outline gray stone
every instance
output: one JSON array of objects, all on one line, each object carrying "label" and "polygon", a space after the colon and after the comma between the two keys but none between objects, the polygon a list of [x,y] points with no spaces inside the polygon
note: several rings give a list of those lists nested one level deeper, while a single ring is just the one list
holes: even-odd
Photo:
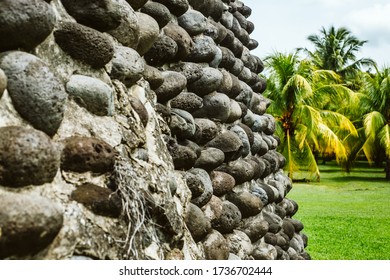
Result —
[{"label": "gray stone", "polygon": [[251,54],[248,48],[244,48],[241,58],[246,68],[247,67],[252,72],[256,72],[257,70],[258,65],[258,61],[256,57]]},{"label": "gray stone", "polygon": [[212,121],[208,119],[200,118],[195,118],[196,131],[192,140],[199,144],[205,144],[215,138],[219,132],[219,129],[215,122]]},{"label": "gray stone", "polygon": [[248,21],[247,22],[247,26],[246,30],[248,33],[249,34],[250,34],[254,31],[255,27],[253,23],[254,22]]},{"label": "gray stone", "polygon": [[161,86],[164,81],[164,78],[161,72],[156,68],[152,66],[145,64],[143,75],[144,79],[148,82],[152,90],[154,90],[160,86]]},{"label": "gray stone", "polygon": [[23,256],[35,254],[47,247],[55,238],[62,227],[63,223],[63,210],[57,205],[46,198],[31,194],[18,194],[9,192],[0,194],[0,202],[2,206],[0,212],[0,226],[1,230],[0,243],[0,258],[17,257],[19,258]]},{"label": "gray stone", "polygon": [[242,183],[250,181],[254,176],[254,170],[253,166],[249,163],[241,159],[233,161],[231,161],[228,163],[217,168],[218,171],[222,171],[227,173],[233,176],[236,182],[236,184],[242,184]]},{"label": "gray stone", "polygon": [[248,162],[252,167],[254,171],[254,174],[253,179],[255,180],[261,178],[263,174],[265,168],[265,164],[263,163],[261,159],[255,156],[250,155],[245,158],[244,157],[244,161]]},{"label": "gray stone", "polygon": [[246,191],[241,191],[243,192],[236,192],[238,193],[232,192],[227,194],[226,199],[233,203],[234,204],[238,207],[241,213],[243,218],[248,218],[246,217],[254,216],[260,213],[263,207],[263,203],[261,201],[259,197]]},{"label": "gray stone", "polygon": [[59,80],[44,62],[35,56],[23,52],[15,51],[3,53],[0,57],[0,66],[6,74],[8,79],[7,86],[8,92],[15,108],[21,116],[37,129],[41,130],[51,136],[55,134],[61,123],[63,118],[65,107],[65,103],[67,95],[63,86]]},{"label": "gray stone", "polygon": [[254,183],[251,188],[251,193],[255,195],[260,198],[261,202],[262,200],[263,205],[267,205],[269,202],[269,200],[267,192],[256,183]]},{"label": "gray stone", "polygon": [[172,65],[171,64],[170,70],[179,72],[184,75],[187,79],[188,84],[192,83],[196,81],[202,77],[203,73],[202,67],[198,64],[190,62],[179,62],[179,63]]},{"label": "gray stone", "polygon": [[134,10],[137,10],[144,6],[147,1],[148,3],[148,0],[126,0],[131,6]]},{"label": "gray stone", "polygon": [[152,17],[158,22],[160,29],[162,28],[170,22],[172,18],[171,14],[168,8],[165,6],[163,4],[151,1],[148,1],[141,9],[140,11],[151,16]]},{"label": "gray stone", "polygon": [[295,231],[296,232],[298,233],[304,229],[304,226],[302,222],[298,220],[294,219],[285,219],[288,221],[292,224],[293,224]]},{"label": "gray stone", "polygon": [[235,75],[231,74],[232,82],[232,87],[230,93],[228,95],[230,98],[235,99],[236,97],[240,95],[243,90],[243,87],[241,85],[242,83]]},{"label": "gray stone", "polygon": [[219,69],[223,76],[221,85],[219,86],[218,91],[227,95],[231,98],[230,94],[232,90],[233,86],[233,80],[232,76],[227,70],[223,69]]},{"label": "gray stone", "polygon": [[238,11],[237,11],[233,13],[233,15],[237,20],[241,27],[241,28],[246,29],[247,27],[247,19]]},{"label": "gray stone", "polygon": [[217,230],[221,233],[223,234],[227,233],[231,233],[233,230],[237,228],[239,224],[242,217],[240,212],[238,208],[235,205],[228,201],[223,201],[222,212],[221,216],[212,223],[212,227]]},{"label": "gray stone", "polygon": [[220,20],[221,24],[223,24],[227,29],[231,29],[233,26],[233,21],[234,17],[233,14],[228,11],[227,11],[223,13]]},{"label": "gray stone", "polygon": [[61,168],[66,171],[83,172],[91,171],[95,173],[105,173],[113,170],[115,161],[116,154],[114,150],[109,144],[102,140],[94,137],[73,136],[68,138],[64,142],[64,149],[62,150],[61,163]]},{"label": "gray stone", "polygon": [[190,54],[186,57],[186,61],[201,63],[205,62],[206,63],[210,63],[215,57],[217,51],[217,47],[214,41],[210,37],[202,35],[197,35],[199,36],[193,37],[193,42]]},{"label": "gray stone", "polygon": [[263,242],[259,242],[259,241],[254,244],[253,243],[253,248],[252,255],[255,260],[276,260],[277,256],[277,251],[275,247],[269,244]]},{"label": "gray stone", "polygon": [[187,80],[184,75],[180,74],[179,72],[171,71],[164,71],[162,73],[164,80],[163,84],[155,90],[157,97],[158,102],[163,103],[179,95],[186,86],[187,82]]},{"label": "gray stone", "polygon": [[122,211],[122,202],[120,196],[116,193],[107,188],[103,188],[89,183],[85,183],[72,192],[71,199],[76,201],[84,205],[88,209],[94,213],[98,215],[116,218],[119,217]]},{"label": "gray stone", "polygon": [[188,205],[188,209],[186,209],[185,219],[186,225],[195,241],[198,242],[205,238],[210,231],[212,230],[211,225],[209,221],[205,216],[201,209],[197,206],[191,203]]},{"label": "gray stone", "polygon": [[229,48],[237,58],[240,58],[242,55],[244,47],[243,44],[238,38],[234,38],[232,43],[230,44],[225,44],[225,46]]},{"label": "gray stone", "polygon": [[141,78],[145,67],[145,63],[139,54],[134,49],[122,46],[116,46],[114,56],[112,60],[112,68],[109,74],[112,79],[116,79],[124,83],[128,87],[132,85]]},{"label": "gray stone", "polygon": [[206,171],[210,171],[218,167],[223,163],[225,159],[225,155],[224,154],[221,150],[214,148],[207,148],[203,150],[195,163],[194,167],[205,169]]},{"label": "gray stone", "polygon": [[179,17],[185,13],[189,8],[189,5],[187,0],[155,0],[155,1],[163,4],[169,9],[171,13],[177,17]]},{"label": "gray stone", "polygon": [[90,27],[103,32],[114,29],[119,26],[122,16],[121,9],[123,9],[123,5],[122,1],[118,1],[98,0],[93,2],[85,0],[62,0],[61,2],[65,8],[68,13],[79,23]]},{"label": "gray stone", "polygon": [[142,56],[152,47],[154,43],[157,39],[160,31],[159,26],[156,20],[150,16],[146,14],[138,12],[136,12],[137,18],[138,18],[139,32],[139,41],[136,49],[138,53]]},{"label": "gray stone", "polygon": [[183,110],[179,109],[172,109],[172,112],[171,121],[169,125],[172,135],[174,135],[179,139],[185,139],[189,138],[193,136],[195,132],[195,124],[194,119],[191,114]]},{"label": "gray stone", "polygon": [[235,133],[230,131],[226,131],[218,135],[213,139],[206,144],[205,147],[212,147],[217,148],[221,150],[225,153],[225,161],[230,161],[238,159],[241,155],[241,150],[242,152],[243,145],[240,139]]},{"label": "gray stone", "polygon": [[195,10],[190,9],[192,10],[187,10],[187,12],[182,15],[183,16],[178,17],[178,24],[182,27],[192,36],[194,36],[202,33],[206,30],[207,26],[207,21],[206,17],[200,12]]},{"label": "gray stone", "polygon": [[260,214],[255,216],[254,216],[243,219],[240,225],[239,229],[245,233],[251,240],[253,243],[261,239],[268,231],[269,227],[269,223],[263,219],[262,215]]},{"label": "gray stone", "polygon": [[180,145],[188,147],[194,151],[198,158],[200,156],[202,149],[199,145],[192,141],[187,139],[183,139],[185,140],[178,140],[178,142]]},{"label": "gray stone", "polygon": [[215,230],[212,230],[205,238],[203,241],[203,246],[205,254],[205,258],[208,260],[227,260],[229,257],[229,248],[227,240],[224,237],[221,233]]},{"label": "gray stone", "polygon": [[217,46],[215,49],[215,55],[213,60],[209,62],[209,64],[211,67],[218,68],[222,60],[222,53],[221,49]]},{"label": "gray stone", "polygon": [[244,68],[238,76],[239,79],[244,82],[248,84],[250,83],[248,82],[250,82],[252,78],[252,74],[249,68],[245,67]]},{"label": "gray stone", "polygon": [[235,57],[233,53],[230,49],[221,46],[220,48],[222,52],[222,60],[219,66],[222,68],[224,68],[227,70],[229,70],[233,68],[236,62],[236,61]]},{"label": "gray stone", "polygon": [[203,106],[203,99],[197,95],[193,93],[189,92],[181,92],[179,95],[172,99],[171,98],[170,104],[172,108],[176,108],[184,110],[191,113],[200,108]]},{"label": "gray stone", "polygon": [[235,181],[234,177],[227,173],[219,171],[213,171],[210,176],[212,181],[213,191],[214,195],[218,196],[222,196],[232,191],[235,185]]},{"label": "gray stone", "polygon": [[215,92],[213,92],[203,97],[203,107],[193,112],[194,117],[199,118],[209,118],[216,121],[222,122],[222,123],[227,121],[230,115],[230,99],[226,94]]},{"label": "gray stone", "polygon": [[72,75],[67,84],[66,85],[66,89],[70,96],[81,106],[86,108],[90,112],[96,115],[101,116],[109,116],[113,115],[114,111],[113,93],[113,89],[109,85],[98,79],[86,76],[80,75]]},{"label": "gray stone", "polygon": [[115,38],[123,45],[130,48],[137,49],[137,47],[139,40],[140,33],[139,29],[140,27],[138,22],[138,18],[132,7],[124,0],[116,0],[112,2],[119,6],[120,22],[118,26],[114,29],[107,31],[109,34]]},{"label": "gray stone", "polygon": [[3,70],[1,68],[0,71],[0,100],[4,92],[7,87],[7,78]]},{"label": "gray stone", "polygon": [[193,8],[194,9],[198,10],[203,8],[203,7],[207,6],[209,1],[207,0],[188,0],[188,2]]},{"label": "gray stone", "polygon": [[237,256],[241,259],[248,259],[251,254],[253,249],[252,246],[250,238],[243,232],[239,230],[234,230],[233,233],[228,234],[224,235],[227,240],[229,249],[229,252],[236,255]]},{"label": "gray stone", "polygon": [[40,0],[4,0],[0,2],[0,52],[11,50],[23,49],[29,51],[45,40],[45,39],[52,31],[56,22],[56,17],[54,11],[50,5]]},{"label": "gray stone", "polygon": [[138,115],[143,126],[146,127],[149,120],[149,114],[145,106],[144,105],[137,97],[133,96],[129,96],[129,99],[131,106]]},{"label": "gray stone", "polygon": [[169,37],[175,41],[178,47],[178,51],[176,56],[175,59],[178,60],[182,60],[190,54],[192,46],[192,40],[186,30],[176,24],[175,24],[171,22],[164,27],[163,31],[165,35]]},{"label": "gray stone", "polygon": [[232,123],[238,120],[242,117],[242,110],[240,105],[239,104],[239,103],[232,99],[230,99],[230,110],[228,119],[225,121],[228,123]]},{"label": "gray stone", "polygon": [[61,47],[61,49],[75,59],[90,65],[95,68],[100,68],[107,64],[112,58],[114,54],[114,48],[111,41],[109,40],[108,36],[96,30],[73,22],[63,22],[54,33],[56,43]]},{"label": "gray stone", "polygon": [[187,86],[189,91],[191,91],[202,97],[217,90],[221,85],[223,81],[223,74],[217,69],[210,67],[206,67],[202,69],[202,75],[200,78],[193,82],[188,84]]},{"label": "gray stone", "polygon": [[258,133],[254,133],[254,140],[251,151],[253,153],[251,154],[256,154],[260,156],[261,156],[267,153],[269,149],[267,143],[263,140],[262,136]]},{"label": "gray stone", "polygon": [[185,173],[184,171],[183,177],[185,180],[187,185],[190,190],[192,195],[192,199],[199,197],[200,195],[204,193],[205,189],[205,187],[200,177],[190,172],[186,171]]},{"label": "gray stone", "polygon": [[230,68],[230,72],[234,75],[237,76],[241,73],[245,66],[241,59],[235,58],[235,61],[233,67]]},{"label": "gray stone", "polygon": [[235,98],[235,100],[243,103],[247,106],[252,110],[250,106],[249,105],[253,95],[254,95],[254,93],[250,86],[248,86],[245,82],[241,81],[239,81],[241,87],[241,91],[239,95]]},{"label": "gray stone", "polygon": [[248,103],[246,103],[248,106],[255,114],[262,115],[266,112],[266,110],[270,104],[269,100],[264,97],[264,96],[257,94],[252,94],[251,99]]},{"label": "gray stone", "polygon": [[210,200],[213,194],[213,190],[211,180],[209,175],[205,170],[198,168],[194,168],[188,171],[189,172],[197,176],[198,176],[204,187],[204,191],[201,195],[197,197],[192,199],[191,202],[199,207],[202,207],[207,204]]},{"label": "gray stone", "polygon": [[210,37],[214,40],[216,44],[220,44],[225,38],[227,35],[227,30],[221,23],[213,21],[212,19],[208,19],[208,23],[205,31],[203,34]]},{"label": "gray stone", "polygon": [[283,221],[282,228],[283,231],[288,237],[290,241],[294,236],[295,232],[295,228],[293,224],[288,219],[284,219]]},{"label": "gray stone", "polygon": [[222,214],[223,205],[223,201],[218,197],[214,195],[213,195],[206,205],[205,204],[202,208],[202,210],[207,218],[211,221],[209,222],[214,222],[215,220],[219,219]]},{"label": "gray stone", "polygon": [[155,66],[156,65],[161,65],[172,61],[175,57],[178,51],[178,47],[175,41],[169,37],[163,34],[160,34],[158,38],[150,49],[144,56],[145,60],[150,64]]},{"label": "gray stone", "polygon": [[251,148],[248,136],[244,129],[240,126],[239,125],[235,125],[229,129],[231,131],[237,134],[237,135],[240,139],[243,145],[242,153],[242,157],[246,157],[250,152]]},{"label": "gray stone", "polygon": [[184,146],[176,144],[169,144],[168,149],[169,152],[172,158],[174,166],[176,170],[187,170],[191,169],[194,165],[197,158],[197,155],[191,148]]},{"label": "gray stone", "polygon": [[57,173],[60,165],[58,148],[54,145],[48,136],[42,132],[33,129],[13,126],[9,126],[0,128],[0,185],[11,187],[21,187],[29,185],[41,185],[52,181]]}]

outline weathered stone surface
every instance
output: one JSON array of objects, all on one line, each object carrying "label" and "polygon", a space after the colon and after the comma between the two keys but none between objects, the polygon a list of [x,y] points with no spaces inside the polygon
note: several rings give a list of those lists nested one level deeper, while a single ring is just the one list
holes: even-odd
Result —
[{"label": "weathered stone surface", "polygon": [[209,221],[205,216],[201,209],[197,206],[191,203],[190,203],[187,210],[186,214],[185,219],[186,224],[192,236],[196,242],[200,241],[207,236],[207,235],[211,230],[211,225]]},{"label": "weathered stone surface", "polygon": [[116,46],[114,56],[112,60],[112,68],[109,74],[112,79],[117,79],[122,82],[127,86],[131,86],[132,85],[141,78],[145,68],[145,64],[138,52],[131,48],[120,46]]},{"label": "weathered stone surface", "polygon": [[242,152],[243,145],[240,139],[235,133],[230,131],[227,131],[220,134],[210,141],[204,146],[208,147],[212,147],[217,148],[221,150],[225,153],[225,161],[230,161],[238,159],[241,155],[241,150]]},{"label": "weathered stone surface", "polygon": [[276,260],[277,256],[277,251],[275,247],[269,244],[262,242],[259,241],[254,244],[253,243],[253,248],[252,255],[255,260]]},{"label": "weathered stone surface", "polygon": [[205,256],[207,260],[227,260],[229,257],[229,248],[227,240],[224,237],[221,233],[215,230],[212,230],[205,238],[203,241],[203,245],[205,253]]},{"label": "weathered stone surface", "polygon": [[241,259],[248,259],[251,254],[253,249],[252,246],[250,238],[243,232],[239,230],[235,230],[231,233],[224,236],[226,237],[228,243],[229,251],[230,253],[234,254],[240,258]]},{"label": "weathered stone surface", "polygon": [[202,118],[195,118],[196,131],[192,139],[194,141],[199,144],[205,144],[215,138],[219,132],[219,129],[215,122],[212,121],[208,119]]},{"label": "weathered stone surface", "polygon": [[[267,205],[270,201],[270,200],[266,191],[257,184],[259,183],[256,183],[252,185],[251,192],[253,194],[260,198],[261,202],[262,200],[263,205]],[[272,191],[272,196],[271,198],[275,197],[274,196]]]},{"label": "weathered stone surface", "polygon": [[11,193],[2,193],[0,196],[0,203],[2,206],[0,210],[0,226],[1,230],[0,241],[0,258],[17,257],[19,258],[25,255],[35,254],[49,245],[57,235],[63,224],[63,210],[56,204],[45,198],[36,195],[32,195]]},{"label": "weathered stone surface", "polygon": [[115,161],[115,151],[108,143],[98,138],[90,137],[74,136],[65,140],[65,146],[62,152],[61,163],[61,168],[66,171],[83,172],[91,171],[95,173],[103,173],[112,171]]},{"label": "weathered stone surface", "polygon": [[233,26],[233,21],[234,17],[232,13],[228,11],[227,11],[222,14],[220,22],[228,29],[231,29]]},{"label": "weathered stone surface", "polygon": [[239,103],[232,99],[230,99],[230,110],[228,118],[226,121],[227,123],[231,123],[235,122],[241,118],[242,116],[242,111],[241,107]]},{"label": "weathered stone surface", "polygon": [[213,60],[209,62],[209,64],[211,67],[218,68],[222,60],[222,53],[221,49],[217,46],[215,48],[215,54]]},{"label": "weathered stone surface", "polygon": [[203,62],[210,63],[215,57],[217,51],[217,47],[214,41],[210,37],[202,35],[197,35],[199,36],[193,37],[193,42],[190,54],[184,59],[187,61],[201,63]]},{"label": "weathered stone surface", "polygon": [[114,111],[113,94],[113,89],[109,85],[98,79],[86,76],[80,75],[72,75],[67,84],[66,85],[66,90],[73,99],[81,106],[86,108],[90,112],[96,115],[101,116],[107,116],[113,115]]},{"label": "weathered stone surface", "polygon": [[134,10],[137,10],[144,6],[147,1],[148,3],[148,0],[126,0],[131,6]]},{"label": "weathered stone surface", "polygon": [[236,192],[238,193],[232,192],[227,194],[226,198],[231,202],[234,204],[239,208],[243,218],[254,216],[260,213],[263,207],[263,204],[260,199],[256,196],[246,191],[241,191],[243,192]]},{"label": "weathered stone surface", "polygon": [[101,68],[111,60],[114,54],[114,48],[111,42],[106,35],[96,30],[73,22],[63,22],[54,33],[56,43],[60,46],[62,50],[68,54],[73,58],[88,64],[95,68]]},{"label": "weathered stone surface", "polygon": [[234,177],[227,173],[219,171],[213,171],[210,176],[212,181],[213,191],[214,195],[218,196],[222,196],[228,193],[233,189],[235,185],[235,181]]},{"label": "weathered stone surface", "polygon": [[137,18],[138,18],[139,30],[139,41],[136,49],[138,53],[142,56],[143,55],[152,47],[154,43],[157,39],[159,35],[160,29],[159,31],[159,26],[156,20],[150,16],[146,14],[138,12],[136,12]]},{"label": "weathered stone surface", "polygon": [[182,27],[192,36],[194,36],[202,33],[206,30],[207,24],[207,20],[205,16],[201,13],[199,11],[193,10],[191,9],[178,18],[178,24]]},{"label": "weathered stone surface", "polygon": [[157,93],[157,98],[158,102],[162,103],[167,101],[175,97],[180,94],[185,87],[187,83],[187,80],[184,75],[180,74],[179,72],[171,71],[164,71],[162,73],[164,80],[163,84],[158,88],[155,91],[156,95]]},{"label": "weathered stone surface", "polygon": [[210,67],[206,67],[202,69],[202,76],[194,82],[188,84],[188,90],[192,91],[193,92],[202,97],[215,91],[218,90],[221,85],[223,81],[223,74],[217,69]]},{"label": "weathered stone surface", "polygon": [[152,66],[145,64],[143,75],[144,79],[149,82],[149,84],[152,90],[153,90],[161,86],[164,81],[164,78],[161,72],[156,68]]},{"label": "weathered stone surface", "polygon": [[158,22],[160,29],[162,28],[170,22],[172,17],[170,12],[168,8],[162,4],[152,1],[148,1],[141,9],[140,11],[151,16],[152,17]]},{"label": "weathered stone surface", "polygon": [[192,198],[191,202],[199,207],[201,207],[207,204],[210,200],[213,194],[213,190],[211,181],[210,177],[206,171],[202,169],[198,168],[194,168],[188,171],[189,172],[195,175],[199,178],[202,183],[204,187],[204,191],[201,195],[196,198]]},{"label": "weathered stone surface", "polygon": [[147,62],[151,65],[155,66],[156,65],[161,65],[165,63],[171,62],[176,55],[178,51],[178,47],[175,41],[169,37],[161,33],[153,45],[147,53],[145,53],[144,57]]},{"label": "weathered stone surface", "polygon": [[244,129],[240,126],[239,125],[235,125],[229,129],[231,131],[235,133],[240,139],[243,145],[242,153],[242,157],[245,157],[250,153],[251,147],[248,136]]},{"label": "weathered stone surface", "polygon": [[251,149],[252,154],[256,154],[260,156],[261,156],[267,153],[269,149],[267,144],[259,133],[254,133],[254,141],[252,146]]},{"label": "weathered stone surface", "polygon": [[254,174],[254,170],[253,166],[249,163],[241,159],[236,160],[228,162],[228,163],[217,168],[218,171],[222,171],[227,173],[233,176],[236,182],[236,184],[241,184],[245,182],[249,181],[253,178]]},{"label": "weathered stone surface", "polygon": [[225,158],[225,157],[224,153],[220,150],[215,148],[207,148],[203,150],[202,151],[200,155],[196,161],[194,167],[205,169],[206,171],[210,171],[218,167],[224,162]]},{"label": "weathered stone surface", "polygon": [[187,0],[155,0],[155,1],[163,4],[169,9],[171,13],[178,17],[179,17],[185,13],[189,8],[189,5]]},{"label": "weathered stone surface", "polygon": [[172,99],[171,98],[170,104],[172,108],[176,108],[184,110],[191,113],[200,108],[203,106],[203,99],[197,95],[193,93],[189,92],[181,92],[179,95]]},{"label": "weathered stone surface", "polygon": [[194,82],[201,78],[203,74],[203,68],[198,64],[191,62],[179,62],[179,63],[172,65],[171,64],[170,70],[179,72],[184,75],[187,79],[187,83],[189,84]]},{"label": "weathered stone surface", "polygon": [[168,23],[164,28],[163,31],[165,35],[166,35],[175,41],[178,47],[178,51],[176,57],[174,57],[178,60],[182,60],[190,54],[192,45],[192,40],[186,30],[176,24],[172,23]]},{"label": "weathered stone surface", "polygon": [[89,183],[88,183],[78,186],[76,190],[72,192],[71,197],[74,200],[82,204],[87,208],[96,214],[99,215],[111,217],[119,217],[122,211],[122,203],[121,199],[117,193],[113,192],[109,189],[100,187]]},{"label": "weathered stone surface", "polygon": [[139,117],[144,127],[146,127],[147,124],[149,120],[149,114],[143,103],[136,97],[132,96],[129,96],[130,103],[133,109],[135,110]]},{"label": "weathered stone surface", "polygon": [[189,138],[193,136],[195,132],[195,124],[194,119],[191,114],[183,110],[179,109],[172,109],[172,112],[171,121],[169,125],[170,129],[171,129],[171,133],[177,137],[177,139],[185,139]]},{"label": "weathered stone surface", "polygon": [[0,71],[0,100],[1,98],[3,94],[3,93],[7,87],[7,78],[3,70],[1,68]]},{"label": "weathered stone surface", "polygon": [[185,146],[179,145],[176,143],[172,143],[174,144],[168,144],[168,149],[172,158],[174,166],[176,170],[186,170],[191,169],[194,165],[197,158],[197,154],[190,148]]},{"label": "weathered stone surface", "polygon": [[59,80],[44,62],[35,56],[27,53],[16,51],[3,53],[0,57],[0,66],[6,74],[8,79],[7,89],[15,108],[19,114],[36,128],[43,131],[51,136],[55,134],[62,121],[64,112],[64,107],[67,95],[63,86]]},{"label": "weathered stone surface", "polygon": [[242,220],[239,229],[245,233],[251,240],[253,242],[255,242],[264,236],[268,231],[269,227],[269,223],[263,219],[262,215],[260,213],[259,215],[250,217]]},{"label": "weathered stone surface", "polygon": [[179,144],[187,147],[193,150],[197,156],[198,157],[200,156],[202,148],[199,145],[192,141],[187,139],[184,140],[180,140],[179,138],[178,142]]},{"label": "weathered stone surface", "polygon": [[21,187],[29,185],[40,185],[46,183],[51,182],[57,173],[60,164],[58,150],[47,135],[42,132],[32,129],[13,126],[9,126],[0,128],[0,185],[12,187]]},{"label": "weathered stone surface", "polygon": [[240,212],[237,206],[228,201],[224,201],[223,203],[221,216],[212,223],[212,227],[220,232],[224,234],[227,233],[231,233],[234,229],[238,227],[239,224],[242,217]]},{"label": "weathered stone surface", "polygon": [[205,187],[203,183],[202,182],[201,178],[195,174],[187,171],[185,173],[184,171],[183,177],[185,180],[187,185],[191,192],[192,196],[193,199],[198,197],[205,192]]},{"label": "weathered stone surface", "polygon": [[213,92],[203,97],[203,107],[194,112],[193,113],[194,117],[199,118],[209,118],[216,121],[222,122],[226,122],[230,115],[230,99],[226,94],[215,92]]},{"label": "weathered stone surface", "polygon": [[201,208],[205,215],[209,220],[211,223],[218,219],[219,219],[222,214],[223,205],[223,201],[218,197],[214,195],[213,195],[207,204],[206,204]]},{"label": "weathered stone surface", "polygon": [[65,8],[68,13],[79,23],[85,25],[103,32],[114,29],[119,26],[121,19],[122,13],[119,11],[122,7],[118,1],[98,0],[93,2],[85,0],[62,0],[61,2]]},{"label": "weathered stone surface", "polygon": [[21,0],[17,1],[13,0],[5,0],[0,2],[0,52],[11,50],[16,50],[21,48],[27,51],[31,50],[43,41],[52,31],[56,22],[56,17],[54,11],[50,5],[40,0]]},{"label": "weathered stone surface", "polygon": [[108,31],[108,33],[119,41],[123,45],[131,48],[136,49],[139,42],[139,38],[140,34],[138,18],[132,7],[124,0],[116,0],[110,2],[114,5],[117,5],[120,16],[120,24],[114,29]]}]

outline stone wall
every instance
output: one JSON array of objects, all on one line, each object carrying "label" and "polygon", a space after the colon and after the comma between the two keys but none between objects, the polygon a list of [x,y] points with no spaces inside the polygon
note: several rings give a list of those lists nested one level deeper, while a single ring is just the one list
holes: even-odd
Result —
[{"label": "stone wall", "polygon": [[282,170],[285,160],[277,151],[278,139],[274,136],[276,120],[265,111],[270,102],[261,95],[267,84],[258,74],[264,69],[262,61],[250,53],[259,44],[249,36],[255,27],[248,19],[252,10],[238,0],[98,0],[0,0],[0,258],[25,259],[309,259],[305,249],[307,238],[302,232],[303,224],[292,218],[299,206],[285,196],[293,186]]}]

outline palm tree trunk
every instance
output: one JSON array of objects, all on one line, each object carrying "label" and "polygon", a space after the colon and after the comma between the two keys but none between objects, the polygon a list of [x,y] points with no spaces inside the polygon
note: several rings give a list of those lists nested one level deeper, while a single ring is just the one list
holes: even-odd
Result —
[{"label": "palm tree trunk", "polygon": [[390,180],[390,158],[386,158],[386,164],[385,168],[386,178],[388,180]]}]

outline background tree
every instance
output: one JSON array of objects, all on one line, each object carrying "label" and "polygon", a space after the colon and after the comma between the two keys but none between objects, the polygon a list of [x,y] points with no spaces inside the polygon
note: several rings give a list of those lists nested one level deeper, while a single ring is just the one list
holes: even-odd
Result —
[{"label": "background tree", "polygon": [[272,100],[269,112],[274,115],[277,122],[277,132],[280,139],[280,144],[279,148],[287,160],[286,166],[289,177],[293,179],[293,173],[301,169],[308,170],[319,181],[320,174],[315,155],[319,153],[333,153],[338,161],[344,161],[347,157],[347,152],[343,144],[343,139],[338,136],[346,136],[351,133],[356,134],[355,126],[344,116],[332,110],[333,103],[344,99],[351,91],[339,83],[340,78],[335,72],[326,70],[315,70],[310,62],[306,60],[300,61],[298,53],[288,54],[276,53],[264,59],[270,73],[267,83],[267,89],[264,94]]}]

